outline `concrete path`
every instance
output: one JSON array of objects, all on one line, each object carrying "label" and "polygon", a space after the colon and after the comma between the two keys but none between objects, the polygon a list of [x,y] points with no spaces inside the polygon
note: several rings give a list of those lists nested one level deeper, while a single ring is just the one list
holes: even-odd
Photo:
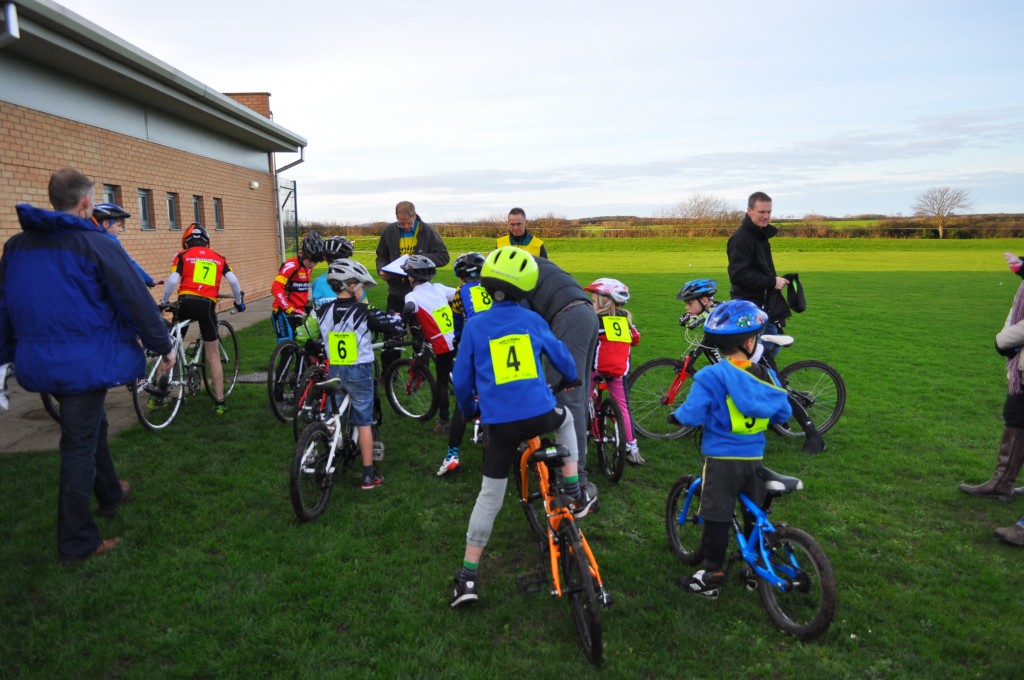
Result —
[{"label": "concrete path", "polygon": [[[59,448],[60,432],[59,425],[46,413],[38,394],[25,391],[12,379],[8,384],[10,410],[0,413],[0,454],[27,451],[55,451]],[[130,392],[125,387],[115,387],[108,391],[106,402],[110,436],[123,429],[139,424],[133,405]],[[269,323],[272,298],[268,296],[260,300],[248,302],[246,312],[228,316],[226,311],[218,316],[229,321],[237,331],[259,322]]]}]

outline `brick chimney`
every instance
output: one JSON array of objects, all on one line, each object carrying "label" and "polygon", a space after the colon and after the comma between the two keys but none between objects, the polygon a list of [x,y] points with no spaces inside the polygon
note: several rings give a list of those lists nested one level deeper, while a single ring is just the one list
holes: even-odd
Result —
[{"label": "brick chimney", "polygon": [[253,93],[223,93],[227,96],[239,103],[267,118],[272,120],[272,114],[269,107],[270,92],[255,92]]}]

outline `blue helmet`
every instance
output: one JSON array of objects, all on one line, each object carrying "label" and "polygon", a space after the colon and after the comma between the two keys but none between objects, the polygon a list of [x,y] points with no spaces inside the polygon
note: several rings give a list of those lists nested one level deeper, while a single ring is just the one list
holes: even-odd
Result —
[{"label": "blue helmet", "polygon": [[682,287],[677,295],[677,299],[687,301],[704,297],[713,298],[717,291],[717,285],[716,281],[705,278],[700,278],[688,282]]},{"label": "blue helmet", "polygon": [[764,330],[767,320],[767,314],[751,302],[744,300],[731,300],[720,304],[713,309],[704,324],[704,335],[705,341],[723,351],[730,351],[742,345],[748,338],[757,336]]}]

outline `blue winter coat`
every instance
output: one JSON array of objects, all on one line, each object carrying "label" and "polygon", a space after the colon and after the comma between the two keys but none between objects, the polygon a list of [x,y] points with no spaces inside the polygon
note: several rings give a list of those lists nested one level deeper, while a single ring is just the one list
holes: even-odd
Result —
[{"label": "blue winter coat", "polygon": [[70,394],[88,392],[127,383],[144,375],[145,358],[138,337],[148,349],[165,355],[172,347],[167,325],[123,248],[90,220],[23,204],[16,207],[23,232],[6,241],[0,261],[0,364],[14,361],[19,384],[30,391]]}]

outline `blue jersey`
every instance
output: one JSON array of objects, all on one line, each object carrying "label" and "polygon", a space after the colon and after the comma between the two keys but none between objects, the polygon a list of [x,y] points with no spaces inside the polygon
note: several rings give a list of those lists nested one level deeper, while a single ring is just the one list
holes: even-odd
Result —
[{"label": "blue jersey", "polygon": [[460,286],[452,303],[452,308],[455,313],[454,323],[456,341],[460,340],[465,323],[476,314],[489,309],[492,302],[487,290],[480,287],[480,280],[472,280]]},{"label": "blue jersey", "polygon": [[318,309],[324,304],[331,302],[337,298],[337,294],[332,290],[327,280],[327,274],[325,273],[312,282],[310,297],[313,301],[314,309]]}]

